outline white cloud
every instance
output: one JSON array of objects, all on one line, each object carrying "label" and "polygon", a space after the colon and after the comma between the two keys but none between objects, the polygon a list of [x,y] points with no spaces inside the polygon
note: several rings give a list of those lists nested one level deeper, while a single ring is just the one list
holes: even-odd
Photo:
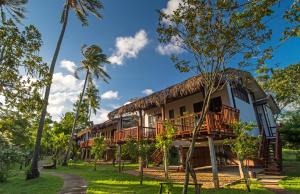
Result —
[{"label": "white cloud", "polygon": [[106,92],[101,95],[101,99],[108,100],[120,99],[119,98],[118,91],[114,91],[110,90]]},{"label": "white cloud", "polygon": [[127,37],[117,37],[116,39],[115,50],[108,60],[113,64],[122,65],[124,64],[125,59],[134,58],[136,58],[138,54],[148,43],[147,33],[143,30],[141,30],[136,33],[134,37],[131,36]]},{"label": "white cloud", "polygon": [[172,13],[178,8],[180,3],[182,3],[182,0],[169,0],[165,9],[164,7],[161,11],[168,15],[174,14]]},{"label": "white cloud", "polygon": [[94,124],[98,124],[103,122],[107,120],[108,120],[108,113],[111,111],[103,108],[100,108],[97,112],[96,116],[95,114],[92,114],[91,116],[91,120],[92,120]]},{"label": "white cloud", "polygon": [[76,64],[74,62],[67,60],[63,59],[65,60],[62,60],[60,63],[60,67],[65,69],[71,73],[73,74],[74,73],[76,68]]},{"label": "white cloud", "polygon": [[180,53],[184,52],[184,49],[181,47],[182,45],[183,44],[181,39],[176,37],[172,37],[171,41],[169,42],[171,43],[165,44],[159,44],[156,49],[157,52],[162,55],[181,54]]},{"label": "white cloud", "polygon": [[74,77],[75,76],[69,75],[64,75],[61,73],[55,73],[53,76],[53,82],[51,87],[51,91],[49,99],[48,111],[54,120],[58,121],[65,112],[72,111],[73,107],[73,103],[77,100],[83,86],[83,80],[79,80]]},{"label": "white cloud", "polygon": [[[164,7],[161,11],[168,15],[172,15],[174,11],[178,8],[180,3],[182,3],[182,0],[169,0],[165,9]],[[165,19],[164,18],[163,22],[170,24],[170,21],[169,21]]]},{"label": "white cloud", "polygon": [[149,95],[155,92],[151,89],[146,89],[141,92],[146,95]]}]

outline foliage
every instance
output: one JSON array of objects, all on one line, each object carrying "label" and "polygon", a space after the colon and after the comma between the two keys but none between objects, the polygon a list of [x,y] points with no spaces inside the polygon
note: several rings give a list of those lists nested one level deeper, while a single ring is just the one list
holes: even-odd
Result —
[{"label": "foliage", "polygon": [[0,132],[0,182],[5,182],[9,176],[10,171],[14,166],[16,164],[21,162],[23,157],[24,157],[24,153],[19,150],[18,147],[14,146],[9,142],[9,138],[4,134]]},{"label": "foliage", "polygon": [[296,64],[293,64],[281,69],[282,68],[275,69],[274,68],[273,73],[264,85],[264,88],[269,92],[274,95],[275,98],[281,109],[285,108],[287,106],[292,104],[294,106],[300,106],[300,88],[299,84],[300,80],[300,63]]},{"label": "foliage", "polygon": [[232,152],[236,155],[238,160],[239,160],[239,164],[240,174],[242,178],[244,178],[247,189],[250,193],[250,182],[248,178],[248,175],[244,168],[243,164],[245,159],[248,159],[255,158],[255,154],[257,153],[259,142],[259,138],[252,136],[249,133],[253,130],[254,126],[254,125],[239,121],[240,122],[236,122],[232,125],[233,131],[233,133],[237,136],[233,139],[225,139],[224,144],[230,146]]},{"label": "foliage", "polygon": [[97,159],[98,160],[100,160],[103,156],[104,151],[106,150],[107,146],[104,140],[104,137],[98,137],[94,138],[94,140],[93,145],[91,151],[94,156],[94,170],[96,170]]},{"label": "foliage", "polygon": [[283,36],[283,40],[286,40],[291,37],[300,37],[300,1],[298,0],[294,0],[294,1],[292,4],[290,9],[286,10],[283,16],[283,18],[287,21],[288,25],[285,29],[283,33],[284,37]]},{"label": "foliage", "polygon": [[28,0],[1,0],[0,3],[0,19],[2,23],[5,23],[6,21],[6,15],[7,13],[11,15],[12,18],[16,21],[20,23],[20,20],[25,18],[24,12],[25,14],[25,9],[24,7],[26,3],[27,5]]},{"label": "foliage", "polygon": [[123,158],[130,158],[131,162],[133,163],[137,161],[139,154],[139,149],[138,142],[135,140],[131,138],[129,138],[125,141],[127,142],[122,146],[122,150],[120,151],[122,151],[121,156]]},{"label": "foliage", "polygon": [[43,88],[48,83],[47,78],[48,68],[46,64],[42,62],[42,58],[37,55],[42,44],[40,32],[32,25],[26,26],[24,30],[20,31],[14,23],[10,19],[7,23],[0,27],[0,64],[1,62],[0,71],[0,95],[4,96],[5,101],[4,103],[6,107],[11,109],[16,108],[20,111],[29,113],[41,109],[41,98],[39,94],[39,89]]},{"label": "foliage", "polygon": [[229,145],[231,149],[237,156],[238,160],[241,160],[250,159],[254,158],[258,148],[260,138],[255,137],[249,134],[254,129],[254,125],[252,124],[247,123],[239,121],[232,124],[233,132],[236,136],[235,138],[231,139],[226,139],[224,143],[225,145]]},{"label": "foliage", "polygon": [[285,120],[284,119],[284,124],[280,129],[280,134],[282,139],[285,146],[294,149],[300,149],[300,110],[296,110],[296,111],[286,113],[286,116],[284,116]]},{"label": "foliage", "polygon": [[163,158],[164,162],[165,179],[168,180],[169,178],[168,174],[169,158],[169,150],[173,140],[174,135],[176,134],[176,130],[177,130],[172,124],[167,121],[164,122],[164,127],[165,131],[162,133],[157,135],[156,137],[156,141],[155,146],[161,150],[164,154]]}]

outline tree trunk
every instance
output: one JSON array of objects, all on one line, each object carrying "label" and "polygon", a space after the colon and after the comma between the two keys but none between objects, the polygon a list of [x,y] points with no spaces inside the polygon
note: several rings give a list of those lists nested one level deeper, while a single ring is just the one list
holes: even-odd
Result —
[{"label": "tree trunk", "polygon": [[140,154],[139,159],[139,166],[140,180],[140,185],[144,184],[143,183],[143,171],[144,163],[143,158]]},{"label": "tree trunk", "polygon": [[214,187],[217,189],[219,188],[219,184],[218,173],[216,157],[215,149],[213,141],[213,138],[210,136],[206,137],[208,138],[209,149],[210,153],[211,164],[212,168],[213,178]]},{"label": "tree trunk", "polygon": [[[194,173],[194,171],[192,166],[190,162],[191,162],[191,158],[193,154],[196,141],[197,129],[201,128],[202,124],[203,125],[205,117],[209,107],[209,104],[212,92],[212,89],[210,88],[211,89],[206,92],[208,93],[203,95],[205,96],[202,111],[202,113],[196,125],[193,130],[192,135],[192,140],[188,150],[186,158],[185,173],[184,187],[183,188],[182,194],[187,194],[188,190],[189,179],[189,175],[190,171],[193,175]],[[195,185],[196,183],[197,185],[197,180],[196,176],[192,176]]]},{"label": "tree trunk", "polygon": [[[27,172],[26,179],[31,179],[39,177],[38,163],[40,148],[41,141],[43,130],[45,118],[46,117],[48,101],[50,93],[52,79],[54,71],[55,66],[60,49],[68,21],[69,10],[69,6],[66,6],[64,11],[65,13],[65,19],[63,23],[62,29],[58,40],[53,58],[51,63],[49,72],[51,81],[46,87],[43,103],[43,106],[41,116],[39,122],[34,151],[30,171]],[[67,0],[66,3],[68,2]]]},{"label": "tree trunk", "polygon": [[118,144],[118,168],[120,173],[121,171],[121,151],[122,147],[121,149],[121,144]]},{"label": "tree trunk", "polygon": [[72,126],[71,136],[69,140],[67,152],[66,152],[62,166],[66,166],[68,165],[68,161],[69,153],[72,147],[73,137],[75,131],[76,123],[76,122],[78,118],[81,106],[82,101],[85,91],[87,82],[89,75],[89,70],[87,69],[84,85],[82,91],[80,95],[79,104],[78,103],[76,113],[75,115]]},{"label": "tree trunk", "polygon": [[243,178],[245,183],[245,185],[247,189],[248,192],[251,192],[249,179],[248,174],[249,173],[245,173],[244,165],[243,164],[243,160],[240,159],[238,163],[239,167],[239,170],[241,178]]},{"label": "tree trunk", "polygon": [[168,169],[169,171],[168,166],[168,149],[164,144],[163,150],[163,154],[164,154],[163,158],[164,164],[164,172],[166,181],[170,180],[169,179],[169,176]]}]

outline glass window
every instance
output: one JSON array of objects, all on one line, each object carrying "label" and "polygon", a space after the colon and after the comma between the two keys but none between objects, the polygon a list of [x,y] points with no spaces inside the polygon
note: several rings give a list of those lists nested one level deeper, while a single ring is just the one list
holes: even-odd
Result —
[{"label": "glass window", "polygon": [[249,103],[249,98],[247,90],[245,89],[241,86],[236,86],[232,88],[233,90],[233,92],[234,96],[244,101],[245,102]]},{"label": "glass window", "polygon": [[186,107],[185,106],[181,106],[180,109],[180,116],[183,116],[186,111]]},{"label": "glass window", "polygon": [[174,118],[174,110],[172,109],[170,110],[169,111],[169,118],[172,119]]},{"label": "glass window", "polygon": [[194,103],[193,105],[194,113],[198,113],[202,111],[203,104],[202,100],[201,102]]},{"label": "glass window", "polygon": [[210,100],[209,111],[214,112],[221,112],[222,106],[222,101],[220,95],[219,97],[213,98]]}]

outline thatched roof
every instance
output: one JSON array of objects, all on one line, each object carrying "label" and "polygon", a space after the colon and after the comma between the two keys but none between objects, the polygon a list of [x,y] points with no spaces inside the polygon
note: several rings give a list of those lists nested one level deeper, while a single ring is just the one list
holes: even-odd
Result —
[{"label": "thatched roof", "polygon": [[[203,87],[203,77],[199,75],[190,78],[182,82],[152,94],[139,99],[129,104],[123,106],[113,111],[108,114],[109,118],[113,118],[120,115],[125,113],[134,112],[140,110],[144,110],[148,109],[152,107],[158,107],[171,101],[190,95],[194,94],[201,91]],[[247,78],[254,79],[249,72],[247,72],[235,69],[227,69],[223,75],[223,79],[231,82],[235,82],[239,78],[243,79]]]}]

